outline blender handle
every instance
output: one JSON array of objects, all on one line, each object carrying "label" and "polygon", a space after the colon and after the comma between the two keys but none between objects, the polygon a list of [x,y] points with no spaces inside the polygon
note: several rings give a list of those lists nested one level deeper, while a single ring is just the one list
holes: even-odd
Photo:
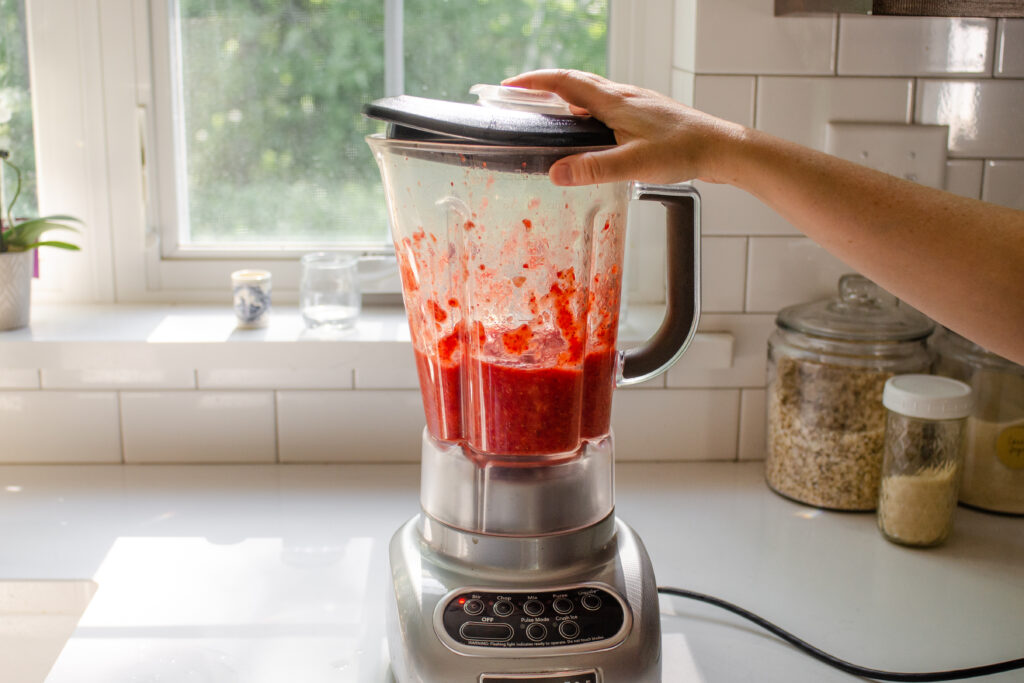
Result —
[{"label": "blender handle", "polygon": [[622,352],[621,371],[616,385],[625,386],[641,383],[665,371],[676,362],[690,344],[697,330],[700,308],[700,194],[691,185],[659,185],[635,184],[633,198],[643,201],[659,201],[665,206],[667,214],[667,281],[665,318],[657,332],[643,346]]}]

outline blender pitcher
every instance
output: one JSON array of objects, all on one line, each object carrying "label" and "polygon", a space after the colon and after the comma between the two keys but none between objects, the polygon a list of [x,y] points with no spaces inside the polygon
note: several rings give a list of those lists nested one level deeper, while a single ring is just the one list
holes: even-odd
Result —
[{"label": "blender pitcher", "polygon": [[[391,122],[388,135],[367,138],[383,175],[429,434],[439,441],[457,443],[478,463],[498,462],[506,466],[542,466],[577,456],[584,441],[600,440],[609,434],[612,390],[616,386],[646,380],[664,370],[684,350],[696,326],[698,294],[697,251],[689,217],[697,202],[695,190],[686,186],[648,186],[623,182],[577,187],[556,187],[546,175],[551,164],[561,157],[615,143],[611,131],[591,118],[509,110],[404,97],[378,101],[367,108],[368,115]],[[649,346],[623,355],[616,349],[627,205],[631,198],[659,200],[669,206],[669,229],[670,268],[670,310],[663,330]],[[553,130],[525,129],[542,123]],[[493,126],[496,117],[506,130]]]}]

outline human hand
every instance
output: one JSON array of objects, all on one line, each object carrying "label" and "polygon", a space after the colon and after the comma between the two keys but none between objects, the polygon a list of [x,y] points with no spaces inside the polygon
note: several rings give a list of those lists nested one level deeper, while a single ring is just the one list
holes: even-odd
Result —
[{"label": "human hand", "polygon": [[743,128],[688,107],[656,92],[614,82],[590,73],[568,70],[540,70],[519,75],[503,81],[502,85],[551,91],[570,103],[573,114],[590,114],[613,130],[618,146],[607,150],[577,154],[561,159],[551,167],[550,178],[557,185],[581,185],[629,180],[657,183],[675,183],[698,178],[712,182],[722,182],[715,167],[725,144],[740,134]]}]

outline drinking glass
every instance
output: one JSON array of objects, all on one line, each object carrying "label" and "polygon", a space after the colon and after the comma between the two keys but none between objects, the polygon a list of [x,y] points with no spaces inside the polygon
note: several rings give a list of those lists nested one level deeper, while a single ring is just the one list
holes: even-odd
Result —
[{"label": "drinking glass", "polygon": [[347,328],[354,325],[361,310],[361,295],[357,274],[359,258],[355,255],[327,252],[317,252],[304,255],[301,259],[302,271],[300,287],[300,311],[306,326],[310,328],[328,327],[335,328]]}]

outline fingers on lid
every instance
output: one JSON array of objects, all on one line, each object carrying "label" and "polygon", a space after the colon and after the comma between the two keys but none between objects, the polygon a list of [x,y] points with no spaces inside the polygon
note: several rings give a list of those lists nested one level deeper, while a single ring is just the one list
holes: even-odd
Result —
[{"label": "fingers on lid", "polygon": [[608,86],[612,83],[597,75],[575,70],[551,69],[528,72],[503,81],[501,85],[551,91],[555,93],[574,106],[592,112],[599,111],[603,105],[610,104],[614,96]]}]

